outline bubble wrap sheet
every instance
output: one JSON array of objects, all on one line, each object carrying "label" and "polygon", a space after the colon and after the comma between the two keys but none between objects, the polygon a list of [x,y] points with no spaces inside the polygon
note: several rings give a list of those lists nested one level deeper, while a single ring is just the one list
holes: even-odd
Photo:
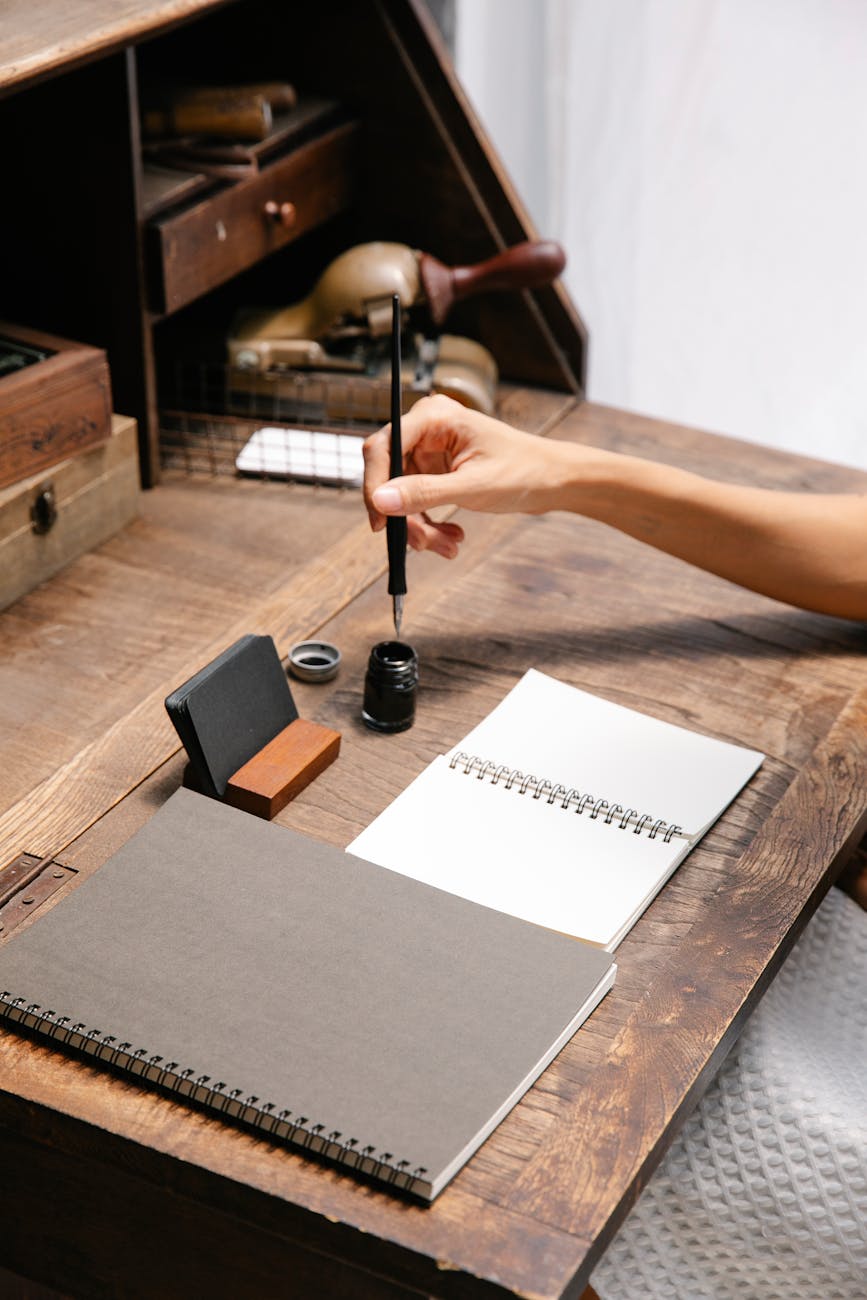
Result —
[{"label": "bubble wrap sheet", "polygon": [[743,1032],[741,1038],[597,1267],[591,1283],[603,1300],[867,1300],[867,913],[838,889],[831,889]]}]

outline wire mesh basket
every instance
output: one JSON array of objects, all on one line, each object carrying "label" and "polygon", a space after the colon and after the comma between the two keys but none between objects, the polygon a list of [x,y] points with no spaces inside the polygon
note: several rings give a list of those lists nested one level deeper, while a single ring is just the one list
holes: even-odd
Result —
[{"label": "wire mesh basket", "polygon": [[215,363],[187,362],[175,364],[172,383],[164,393],[160,416],[160,446],[162,468],[197,475],[244,475],[353,487],[361,484],[361,441],[388,418],[388,390],[360,375],[336,376],[294,371],[254,373]]}]

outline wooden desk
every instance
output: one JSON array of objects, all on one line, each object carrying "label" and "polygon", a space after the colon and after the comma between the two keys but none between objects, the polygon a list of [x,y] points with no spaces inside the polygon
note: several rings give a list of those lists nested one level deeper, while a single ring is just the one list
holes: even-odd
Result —
[{"label": "wooden desk", "polygon": [[[318,632],[340,645],[345,665],[334,683],[294,688],[302,713],[343,731],[341,758],[279,816],[284,823],[344,845],[434,756],[486,714],[529,664],[616,701],[767,752],[761,772],[683,865],[618,949],[618,983],[597,1012],[431,1208],[411,1204],[11,1034],[0,1034],[1,1264],[76,1295],[191,1296],[579,1296],[595,1262],[865,827],[867,697],[861,691],[867,635],[859,626],[792,611],[648,550],[601,525],[571,517],[467,517],[468,542],[457,562],[411,557],[407,631],[419,651],[423,682],[416,727],[394,738],[366,732],[358,719],[367,649],[389,632],[382,539],[368,536],[357,496],[264,486],[171,482],[146,495],[144,520],[0,616],[0,710],[27,730],[4,740],[2,862],[22,850],[53,855],[86,876],[145,819],[179,782],[182,764],[161,709],[165,691],[242,630],[270,630],[283,651],[294,638]],[[865,489],[864,475],[540,393],[509,396],[505,414],[525,424],[727,477],[790,488]],[[238,540],[227,550],[225,520]]]}]

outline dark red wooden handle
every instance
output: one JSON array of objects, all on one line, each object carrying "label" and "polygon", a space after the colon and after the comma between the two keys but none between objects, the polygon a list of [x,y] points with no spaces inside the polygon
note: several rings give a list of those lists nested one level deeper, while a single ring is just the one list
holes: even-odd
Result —
[{"label": "dark red wooden handle", "polygon": [[519,244],[476,265],[453,267],[452,274],[455,301],[459,301],[467,297],[492,290],[514,290],[537,287],[548,284],[562,272],[566,259],[563,249],[552,240]]},{"label": "dark red wooden handle", "polygon": [[442,324],[454,302],[491,290],[518,290],[539,287],[550,283],[563,271],[567,257],[561,246],[553,241],[526,241],[474,265],[449,267],[429,254],[423,254],[419,261],[420,276],[432,318],[437,325]]}]

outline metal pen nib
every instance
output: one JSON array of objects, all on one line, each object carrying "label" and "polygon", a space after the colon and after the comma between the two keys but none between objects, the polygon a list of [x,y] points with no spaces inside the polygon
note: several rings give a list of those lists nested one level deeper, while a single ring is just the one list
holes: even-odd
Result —
[{"label": "metal pen nib", "polygon": [[404,594],[398,594],[393,596],[393,613],[395,632],[396,637],[399,639],[400,635],[404,604]]}]

